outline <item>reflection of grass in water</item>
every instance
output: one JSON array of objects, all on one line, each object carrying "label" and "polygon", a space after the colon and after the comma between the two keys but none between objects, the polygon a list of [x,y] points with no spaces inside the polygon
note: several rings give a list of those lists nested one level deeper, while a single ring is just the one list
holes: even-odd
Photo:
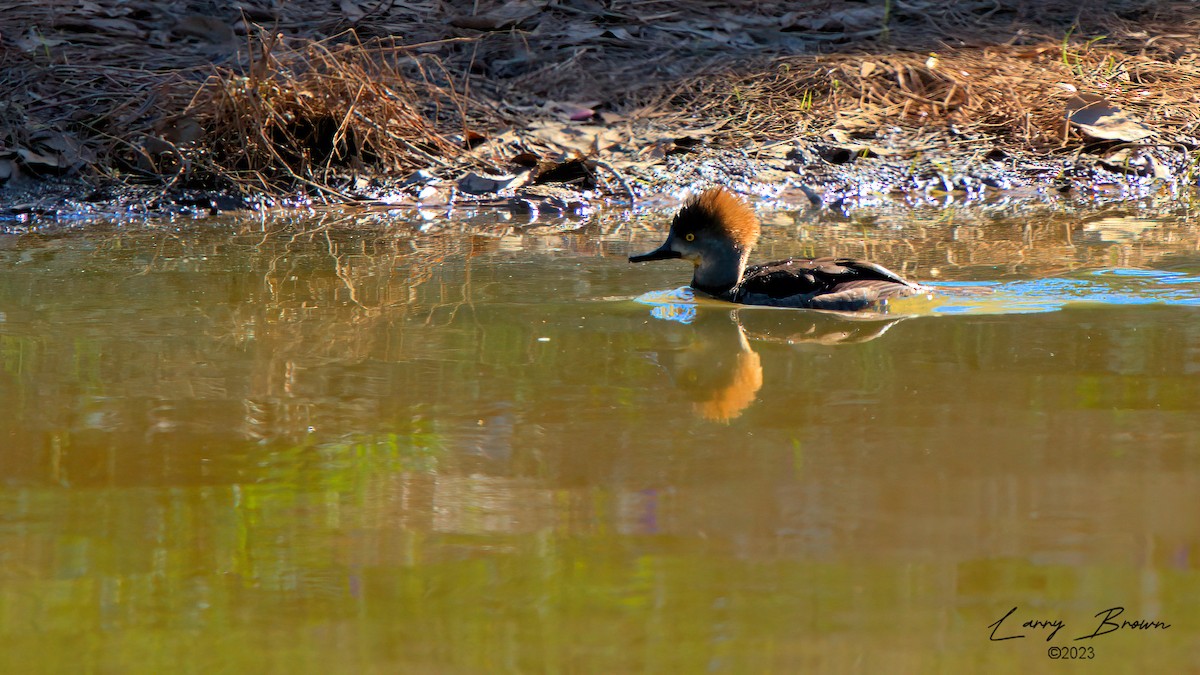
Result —
[{"label": "reflection of grass in water", "polygon": [[[847,214],[828,212],[815,219],[803,212],[781,212],[763,215],[768,226],[752,260],[757,261],[797,255],[822,255],[869,259],[916,280],[991,279],[1018,276],[1046,277],[1068,274],[1076,270],[1103,267],[1143,267],[1159,265],[1164,258],[1195,250],[1200,241],[1188,215],[1162,211],[1161,207],[1132,215],[1117,208],[1097,209],[1030,209],[979,207],[902,209],[858,209]],[[1129,239],[1108,240],[1095,231],[1096,223],[1128,223],[1141,225]]]},{"label": "reflection of grass in water", "polygon": [[0,366],[8,375],[17,376],[24,374],[28,365],[34,362],[39,357],[38,341],[32,338],[7,335],[0,335]]},{"label": "reflection of grass in water", "polygon": [[420,425],[424,429],[405,434],[397,433],[375,434],[322,444],[318,450],[329,467],[351,467],[362,474],[373,474],[380,471],[434,471],[437,467],[437,460],[446,447],[443,435],[433,430],[433,422],[423,421]]},{"label": "reflection of grass in water", "polygon": [[[266,452],[255,452],[257,482],[233,486],[233,499],[229,506],[237,532],[230,558],[233,568],[245,579],[252,579],[268,590],[295,590],[291,584],[302,583],[321,600],[344,593],[344,584],[324,577],[331,567],[330,539],[337,540],[343,528],[372,527],[374,517],[386,517],[388,506],[375,493],[381,485],[407,485],[434,472],[447,445],[444,435],[436,430],[433,421],[415,420],[409,429],[390,433],[357,435],[322,444],[296,444]],[[297,519],[309,521],[303,532],[297,531]],[[272,551],[274,541],[287,541],[278,551]],[[308,579],[293,579],[298,572],[307,575]],[[360,513],[362,505],[368,504],[367,513]],[[402,509],[394,517],[406,517]]]},{"label": "reflection of grass in water", "polygon": [[390,472],[428,472],[436,470],[439,459],[448,447],[446,436],[436,429],[436,421],[418,418],[410,423],[409,428],[393,432],[351,434],[336,440],[321,442],[315,440],[278,446],[268,451],[254,450],[253,455],[258,465],[255,471],[261,482],[295,488],[303,491],[320,490],[354,491],[361,487],[365,480]]},{"label": "reflection of grass in water", "polygon": [[[584,662],[594,672],[705,672],[715,663],[728,672],[796,672],[815,662],[839,670],[889,671],[886,659],[903,658],[909,672],[969,672],[980,663],[979,649],[934,650],[930,645],[986,644],[989,628],[1010,607],[1050,607],[1070,625],[1066,640],[1092,631],[1095,612],[1130,597],[1128,613],[1187,626],[1196,623],[1199,579],[1189,567],[1186,536],[1150,535],[1134,550],[1145,562],[1131,575],[1128,565],[1070,552],[1072,544],[1042,546],[1065,554],[1045,560],[990,552],[983,543],[963,552],[944,542],[913,563],[912,547],[888,537],[844,534],[817,521],[802,531],[738,533],[734,538],[621,533],[617,528],[574,523],[571,529],[477,535],[403,527],[394,521],[402,513],[394,502],[333,502],[314,492],[271,512],[263,488],[247,486],[240,514],[225,510],[231,493],[211,490],[177,491],[166,501],[142,491],[80,493],[76,512],[102,514],[105,528],[79,531],[47,550],[43,565],[26,571],[8,566],[3,583],[8,641],[0,666],[38,664],[37,672],[72,672],[82,661],[100,670],[126,671],[136,655],[138,671],[159,672],[186,663],[214,671],[372,672],[385,663],[391,672],[493,672],[497,663],[512,663],[531,673]],[[1187,631],[1114,634],[1104,646],[1106,656],[1175,673],[1191,653]],[[613,493],[581,490],[553,504],[565,522],[578,512],[607,514]],[[1029,653],[1003,649],[986,652],[995,669],[1019,670]],[[850,634],[890,647],[879,655],[846,643]],[[833,534],[853,542],[824,551],[819,538]],[[1031,525],[1015,532],[1038,541],[1042,530]],[[64,638],[80,648],[62,650]]]}]

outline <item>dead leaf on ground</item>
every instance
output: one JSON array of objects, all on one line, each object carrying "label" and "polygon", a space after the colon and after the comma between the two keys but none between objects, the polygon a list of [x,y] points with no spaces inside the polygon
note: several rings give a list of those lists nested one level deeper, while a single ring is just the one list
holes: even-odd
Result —
[{"label": "dead leaf on ground", "polygon": [[551,158],[539,165],[536,170],[535,183],[539,185],[549,183],[573,183],[582,181],[586,185],[592,184],[593,166],[576,153],[565,153],[556,158]]},{"label": "dead leaf on ground", "polygon": [[629,32],[627,29],[620,27],[611,27],[602,31],[601,36],[623,41],[631,41],[635,39]]},{"label": "dead leaf on ground", "polygon": [[58,173],[66,170],[66,164],[61,157],[45,153],[41,153],[25,148],[17,148],[17,153],[22,163],[27,167],[37,172],[45,172]]},{"label": "dead leaf on ground", "polygon": [[683,137],[665,138],[659,139],[652,144],[641,149],[638,154],[649,159],[662,159],[670,155],[686,152],[703,142],[699,139],[691,136],[681,136]]},{"label": "dead leaf on ground", "polygon": [[[854,134],[843,129],[833,128],[826,132],[836,143],[834,150],[839,150],[849,153],[856,157],[901,155],[912,152],[888,147],[882,145],[866,142],[866,139],[856,138]],[[842,157],[839,153],[821,152],[823,157],[830,161],[828,155]],[[853,157],[849,157],[840,161],[835,161],[832,163],[844,163]]]},{"label": "dead leaf on ground", "polygon": [[1052,52],[1055,48],[1047,46],[1043,46],[1024,49],[1019,49],[1010,53],[1011,56],[1015,58],[1026,59],[1032,60],[1040,57],[1048,52]]},{"label": "dead leaf on ground", "polygon": [[15,149],[18,161],[21,165],[36,173],[63,174],[95,159],[91,152],[87,151],[74,137],[62,132],[47,130],[36,134],[22,146]]},{"label": "dead leaf on ground", "polygon": [[682,33],[696,36],[720,45],[727,45],[737,42],[745,42],[745,37],[740,32],[734,33],[721,30],[702,29],[689,22],[678,21],[654,24],[656,29],[674,33]]},{"label": "dead leaf on ground", "polygon": [[471,16],[461,16],[451,19],[450,24],[456,27],[478,30],[489,31],[501,30],[515,26],[527,20],[540,13],[544,7],[545,2],[535,2],[528,0],[513,0],[489,11]]},{"label": "dead leaf on ground", "polygon": [[472,149],[488,141],[489,137],[485,134],[481,133],[471,129],[466,129],[462,137],[462,146],[466,149]]},{"label": "dead leaf on ground", "polygon": [[593,119],[598,114],[593,108],[580,108],[568,114],[571,121],[585,121]]},{"label": "dead leaf on ground", "polygon": [[536,154],[531,152],[525,151],[526,152],[521,152],[511,158],[510,161],[514,164],[525,167],[533,167],[538,165],[540,161],[540,157]]},{"label": "dead leaf on ground", "polygon": [[1151,155],[1137,148],[1124,147],[1100,159],[1100,163],[1110,170],[1144,176],[1151,176],[1162,179],[1169,179],[1171,175],[1170,169],[1159,162]]},{"label": "dead leaf on ground", "polygon": [[66,42],[64,39],[48,38],[35,28],[30,28],[28,31],[15,41],[16,46],[24,52],[45,52]]},{"label": "dead leaf on ground", "polygon": [[1126,116],[1122,110],[1102,96],[1088,93],[1081,93],[1066,101],[1066,117],[1069,123],[1078,128],[1087,135],[1095,139],[1133,142],[1153,136],[1156,132],[1148,127]]},{"label": "dead leaf on ground", "polygon": [[547,101],[542,107],[548,111],[572,121],[584,121],[594,118],[597,114],[596,107],[601,105],[602,101],[585,101],[581,102],[569,101]]},{"label": "dead leaf on ground", "polygon": [[625,141],[625,133],[617,129],[594,125],[563,123],[542,121],[532,124],[529,130],[532,135],[542,141],[564,149],[574,150],[587,154],[605,151]]},{"label": "dead leaf on ground", "polygon": [[798,18],[785,15],[782,25],[788,30],[807,30],[817,32],[851,32],[880,27],[886,10],[882,5],[865,7],[851,8],[834,12],[821,16],[813,16]]},{"label": "dead leaf on ground", "polygon": [[762,143],[754,151],[755,156],[762,159],[799,164],[807,164],[810,160],[800,145],[794,140],[785,140]]},{"label": "dead leaf on ground", "polygon": [[432,185],[426,185],[417,192],[417,199],[422,205],[431,206],[446,204],[448,201],[446,196],[439,189]]},{"label": "dead leaf on ground", "polygon": [[360,21],[366,16],[366,12],[357,3],[352,0],[339,0],[339,8],[346,20],[352,23],[356,23]]},{"label": "dead leaf on ground", "polygon": [[148,30],[133,21],[124,19],[108,18],[76,17],[66,16],[61,20],[55,23],[55,28],[64,32],[73,32],[85,35],[90,34],[99,34],[104,37],[143,38],[148,34]]},{"label": "dead leaf on ground", "polygon": [[190,116],[185,116],[164,127],[161,131],[163,138],[178,146],[191,143],[203,137],[204,129],[196,119]]},{"label": "dead leaf on ground", "polygon": [[488,194],[507,189],[514,189],[523,185],[530,180],[530,172],[526,171],[513,175],[506,175],[496,176],[472,172],[467,174],[458,180],[458,187],[461,191],[471,194]]},{"label": "dead leaf on ground", "polygon": [[34,134],[31,140],[31,145],[40,150],[48,150],[60,154],[78,154],[80,149],[79,143],[68,135],[64,133],[52,131],[45,131]]},{"label": "dead leaf on ground", "polygon": [[606,29],[586,22],[571,23],[569,27],[563,30],[562,40],[561,44],[566,45],[574,45],[589,44],[601,37],[607,32]]},{"label": "dead leaf on ground", "polygon": [[237,38],[232,26],[218,18],[199,14],[192,14],[182,18],[174,25],[174,33],[184,37],[194,37],[213,44],[228,44],[236,42]]}]

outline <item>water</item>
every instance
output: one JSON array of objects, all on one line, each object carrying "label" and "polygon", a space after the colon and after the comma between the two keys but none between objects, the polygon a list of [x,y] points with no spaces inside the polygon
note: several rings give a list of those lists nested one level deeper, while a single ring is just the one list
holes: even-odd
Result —
[{"label": "water", "polygon": [[[867,256],[925,281],[992,286],[992,295],[908,299],[881,317],[733,307],[687,297],[685,263],[627,264],[626,254],[658,244],[664,219],[600,219],[578,230],[515,228],[500,221],[411,223],[386,214],[101,228],[82,233],[8,235],[0,243],[0,671],[25,672],[984,672],[1050,669],[1049,647],[1071,648],[1109,672],[1178,672],[1200,668],[1200,519],[1200,289],[1196,231],[1187,221],[1070,213],[954,224],[938,213],[899,228],[780,215],[770,219],[760,259],[796,252]],[[1115,606],[1128,618],[1162,623],[1085,639]],[[1020,626],[1034,619],[1066,623],[1049,642],[1047,628]]]}]

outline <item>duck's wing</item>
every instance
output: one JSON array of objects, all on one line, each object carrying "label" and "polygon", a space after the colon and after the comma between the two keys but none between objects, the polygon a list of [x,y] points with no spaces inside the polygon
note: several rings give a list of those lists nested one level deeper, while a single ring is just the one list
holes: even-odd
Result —
[{"label": "duck's wing", "polygon": [[747,268],[735,292],[740,295],[750,295],[780,300],[797,296],[817,296],[863,290],[876,299],[919,292],[921,288],[878,264],[853,259],[825,257],[814,259],[790,259],[757,265]]}]

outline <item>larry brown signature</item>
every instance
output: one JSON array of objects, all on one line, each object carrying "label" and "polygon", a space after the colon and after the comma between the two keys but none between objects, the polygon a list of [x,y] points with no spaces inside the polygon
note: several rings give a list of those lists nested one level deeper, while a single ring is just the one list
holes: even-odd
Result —
[{"label": "larry brown signature", "polygon": [[[1124,611],[1124,607],[1113,607],[1096,613],[1093,617],[1101,619],[1092,632],[1074,638],[1074,640],[1087,640],[1120,630],[1167,630],[1172,625],[1161,621],[1149,621],[1141,619],[1115,621]],[[992,631],[989,637],[989,641],[1001,641],[1028,637],[1024,633],[1016,634],[1016,626],[1002,629],[1004,624],[1019,608],[1015,606],[1002,617],[988,626]],[[1020,624],[1020,628],[1050,630],[1045,639],[1048,643],[1066,625],[1062,619],[1046,619],[1036,618],[1027,620]],[[1010,623],[1014,624],[1020,617],[1014,617]]]}]

